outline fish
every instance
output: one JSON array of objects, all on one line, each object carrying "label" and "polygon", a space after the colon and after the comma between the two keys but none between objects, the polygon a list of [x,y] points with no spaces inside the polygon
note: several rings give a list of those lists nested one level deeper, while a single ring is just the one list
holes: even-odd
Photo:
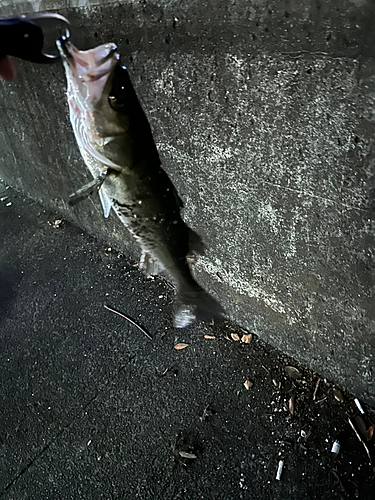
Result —
[{"label": "fish", "polygon": [[183,328],[199,320],[210,321],[223,319],[225,312],[221,305],[197,283],[190,270],[188,257],[204,253],[204,246],[201,237],[186,225],[181,215],[183,204],[174,185],[162,167],[149,122],[137,96],[126,68],[121,62],[116,43],[107,43],[85,51],[78,50],[65,36],[56,41],[62,60],[67,80],[67,99],[71,124],[81,155],[93,179],[71,196],[71,202],[75,203],[94,191],[98,192],[105,218],[113,211],[135,239],[141,250],[140,268],[148,275],[166,274],[176,284],[177,292],[174,320],[175,327]]}]

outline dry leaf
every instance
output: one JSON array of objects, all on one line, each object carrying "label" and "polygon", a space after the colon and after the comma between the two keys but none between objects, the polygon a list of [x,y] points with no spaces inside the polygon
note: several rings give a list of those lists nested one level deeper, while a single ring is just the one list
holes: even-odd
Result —
[{"label": "dry leaf", "polygon": [[368,441],[372,439],[374,432],[374,425],[373,425],[371,426],[367,429],[367,430],[365,435],[367,440]]},{"label": "dry leaf", "polygon": [[251,380],[246,380],[244,383],[245,388],[248,390],[254,385],[253,382],[249,381]]},{"label": "dry leaf", "polygon": [[237,334],[233,333],[232,332],[231,337],[234,341],[239,341],[240,339],[240,338]]},{"label": "dry leaf", "polygon": [[204,335],[204,338],[207,339],[215,339],[215,336],[208,335]]},{"label": "dry leaf", "polygon": [[361,433],[366,439],[368,442],[373,437],[374,429],[374,425],[371,425],[367,430],[366,427],[365,423],[363,420],[360,416],[356,416],[355,419],[356,424],[358,429]]},{"label": "dry leaf", "polygon": [[188,344],[182,343],[178,343],[180,344],[177,344],[173,347],[177,350],[181,350],[186,348],[187,346],[188,348]]},{"label": "dry leaf", "polygon": [[369,459],[370,464],[372,464],[372,458],[369,450],[366,444],[359,435],[357,430],[350,417],[348,420],[348,421],[353,430],[356,435],[358,439],[362,444],[366,451],[367,455]]},{"label": "dry leaf", "polygon": [[338,389],[334,388],[333,390],[333,394],[336,400],[342,403],[343,401],[344,403],[344,398],[342,392]]},{"label": "dry leaf", "polygon": [[252,339],[252,334],[247,334],[249,335],[243,335],[241,339],[241,342],[246,343],[250,343]]},{"label": "dry leaf", "polygon": [[290,366],[287,366],[286,365],[285,370],[290,378],[294,379],[298,379],[302,376],[299,370],[294,367]]},{"label": "dry leaf", "polygon": [[288,404],[289,410],[292,415],[294,414],[294,397],[291,397]]}]

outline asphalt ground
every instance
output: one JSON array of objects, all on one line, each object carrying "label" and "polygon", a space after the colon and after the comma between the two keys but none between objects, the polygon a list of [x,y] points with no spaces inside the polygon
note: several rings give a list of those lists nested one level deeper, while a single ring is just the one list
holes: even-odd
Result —
[{"label": "asphalt ground", "polygon": [[[346,393],[263,342],[229,321],[216,325],[200,323],[183,330],[173,329],[174,289],[161,278],[149,279],[140,273],[137,264],[41,206],[10,189],[0,185],[0,383],[0,500],[42,499],[318,499],[373,498],[375,484],[372,466],[374,439],[369,439],[375,411],[363,405],[363,415],[354,402],[354,396]],[[127,315],[146,331],[141,331],[129,321],[108,310],[105,305]],[[341,444],[337,456],[331,450],[335,439]],[[279,481],[276,475],[280,460],[284,463]],[[349,423],[349,417],[356,427],[358,436]],[[176,349],[177,344],[188,344],[183,349]]]}]

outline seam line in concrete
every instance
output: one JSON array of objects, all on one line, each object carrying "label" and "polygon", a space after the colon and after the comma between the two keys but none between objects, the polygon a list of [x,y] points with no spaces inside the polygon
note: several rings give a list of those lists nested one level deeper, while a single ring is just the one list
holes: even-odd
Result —
[{"label": "seam line in concrete", "polygon": [[301,190],[301,191],[296,189],[273,183],[268,181],[264,181],[264,184],[267,184],[275,187],[281,189],[290,191],[301,195],[310,197],[318,199],[332,204],[341,206],[341,207],[353,210],[357,210],[365,213],[370,211],[366,209],[350,205],[347,205],[335,200],[317,195]]},{"label": "seam line in concrete", "polygon": [[[0,493],[0,497],[1,496],[10,490],[10,489],[34,464],[38,459],[42,457],[47,450],[60,438],[65,431],[74,425],[78,418],[80,413],[84,412],[93,402],[97,400],[100,395],[104,393],[105,389],[117,378],[126,367],[125,365],[120,367],[113,377],[100,389],[97,392],[86,404],[79,409],[77,413],[70,422],[63,426],[57,434],[28,462],[4,488]],[[135,357],[129,356],[129,361]]]}]

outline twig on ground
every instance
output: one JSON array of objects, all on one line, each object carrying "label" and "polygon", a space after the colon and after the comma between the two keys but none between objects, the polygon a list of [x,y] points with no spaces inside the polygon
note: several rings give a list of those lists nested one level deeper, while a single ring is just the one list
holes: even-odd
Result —
[{"label": "twig on ground", "polygon": [[135,326],[146,335],[146,337],[150,339],[151,340],[153,340],[151,336],[139,325],[128,316],[117,311],[111,308],[106,305],[104,305],[104,308],[120,316],[128,321]]},{"label": "twig on ground", "polygon": [[365,413],[361,405],[361,404],[357,398],[355,398],[354,401],[361,414],[364,414]]},{"label": "twig on ground", "polygon": [[371,466],[374,468],[369,450],[365,442],[364,442],[359,434],[356,429],[350,418],[349,417],[348,421],[350,425],[355,433],[357,437],[364,447],[368,456]]},{"label": "twig on ground", "polygon": [[321,378],[319,378],[316,385],[313,396],[313,401],[315,401],[318,388],[319,384],[321,380]]},{"label": "twig on ground", "polygon": [[326,400],[327,400],[327,396],[325,396],[325,397],[315,402],[315,404],[318,404]]}]

